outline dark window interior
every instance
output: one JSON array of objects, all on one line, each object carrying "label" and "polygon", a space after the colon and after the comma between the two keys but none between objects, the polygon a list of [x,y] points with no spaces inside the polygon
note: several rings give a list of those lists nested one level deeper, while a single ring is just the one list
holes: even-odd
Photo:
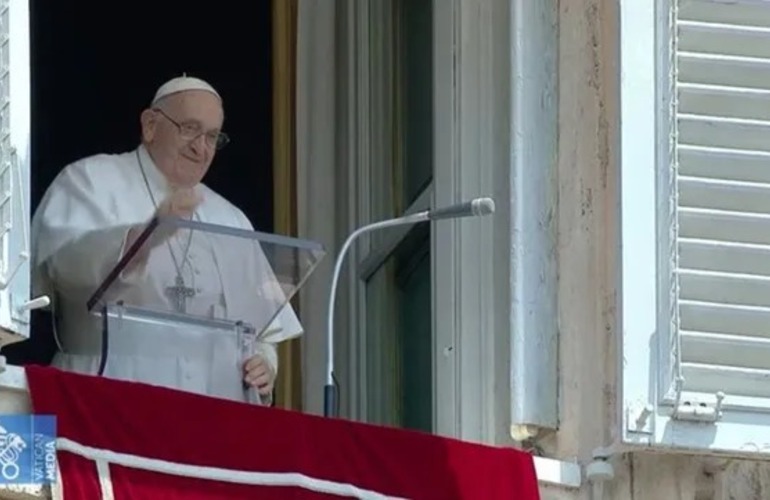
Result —
[{"label": "dark window interior", "polygon": [[[272,213],[271,1],[228,2],[226,9],[207,3],[177,0],[117,2],[90,0],[66,1],[30,0],[32,76],[32,210],[36,206],[51,181],[66,164],[84,156],[105,152],[122,152],[136,148],[139,138],[139,115],[161,83],[184,72],[207,80],[224,96],[226,116],[225,129],[233,141],[218,154],[205,182],[244,211],[258,230],[273,231]],[[12,364],[49,363],[55,347],[50,332],[50,318],[38,313],[33,320],[33,331],[31,340],[3,348],[3,353]]]}]

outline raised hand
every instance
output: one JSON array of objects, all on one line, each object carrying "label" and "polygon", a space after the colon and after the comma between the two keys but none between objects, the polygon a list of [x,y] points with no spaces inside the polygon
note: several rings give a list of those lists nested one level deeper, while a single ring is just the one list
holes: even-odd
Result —
[{"label": "raised hand", "polygon": [[160,205],[157,211],[157,215],[162,216],[171,216],[183,218],[190,218],[196,209],[203,200],[201,195],[194,188],[181,188],[172,192]]},{"label": "raised hand", "polygon": [[[190,218],[203,199],[199,192],[192,188],[180,188],[175,190],[165,199],[161,203],[156,211],[156,216],[169,216],[181,218]],[[161,245],[174,234],[174,230],[164,227],[160,227],[155,230],[148,241],[142,247],[138,253],[126,267],[124,273],[143,268],[152,249]],[[131,228],[126,236],[124,248],[129,248],[138,238],[145,229],[147,225],[142,225]]]}]

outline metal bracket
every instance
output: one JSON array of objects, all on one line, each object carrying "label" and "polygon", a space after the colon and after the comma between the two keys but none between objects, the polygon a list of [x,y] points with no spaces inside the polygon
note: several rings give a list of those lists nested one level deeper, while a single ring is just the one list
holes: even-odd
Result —
[{"label": "metal bracket", "polygon": [[677,403],[674,408],[671,418],[675,420],[696,422],[703,423],[715,423],[721,419],[723,415],[722,408],[722,403],[725,396],[724,392],[720,391],[715,395],[716,399],[716,403],[712,406],[704,402],[692,401],[681,401],[678,396]]},{"label": "metal bracket", "polygon": [[29,324],[30,320],[29,315],[30,311],[47,307],[50,305],[50,298],[46,295],[40,296],[30,300],[21,300],[18,295],[13,294],[10,296],[11,312],[11,316],[13,321],[24,324]]},{"label": "metal bracket", "polygon": [[653,418],[654,408],[651,404],[642,402],[637,402],[635,403],[629,403],[626,407],[626,427],[628,432],[640,434],[653,434]]}]

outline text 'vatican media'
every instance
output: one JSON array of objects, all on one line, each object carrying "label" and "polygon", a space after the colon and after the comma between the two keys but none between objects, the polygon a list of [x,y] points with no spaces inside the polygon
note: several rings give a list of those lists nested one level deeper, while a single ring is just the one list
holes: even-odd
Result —
[{"label": "text 'vatican media'", "polygon": [[55,483],[57,478],[56,455],[56,421],[55,416],[47,415],[0,415],[0,484],[37,485],[49,485]]}]

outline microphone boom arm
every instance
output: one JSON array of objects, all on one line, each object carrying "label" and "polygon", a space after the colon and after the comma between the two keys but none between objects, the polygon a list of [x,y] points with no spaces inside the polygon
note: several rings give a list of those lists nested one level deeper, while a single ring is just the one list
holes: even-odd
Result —
[{"label": "microphone boom arm", "polygon": [[353,242],[361,235],[375,230],[397,226],[414,224],[430,220],[430,211],[423,211],[401,217],[372,223],[362,227],[350,234],[342,246],[336,260],[333,272],[327,312],[327,351],[326,384],[324,390],[324,413],[325,417],[337,416],[337,395],[333,372],[334,346],[334,311],[336,299],[336,292],[343,262],[348,251]]}]

